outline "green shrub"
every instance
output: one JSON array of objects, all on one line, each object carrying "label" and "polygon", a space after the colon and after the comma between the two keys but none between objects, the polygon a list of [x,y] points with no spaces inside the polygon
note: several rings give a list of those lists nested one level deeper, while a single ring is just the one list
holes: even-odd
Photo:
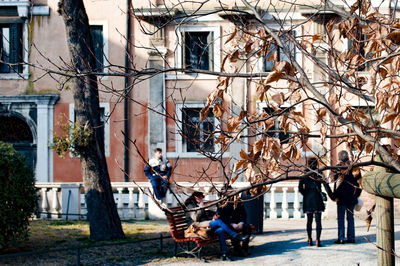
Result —
[{"label": "green shrub", "polygon": [[3,248],[11,244],[18,240],[25,240],[28,236],[28,232],[29,218],[37,209],[38,196],[37,195],[35,185],[35,180],[32,172],[24,163],[24,157],[14,149],[12,145],[0,141],[0,248]]}]

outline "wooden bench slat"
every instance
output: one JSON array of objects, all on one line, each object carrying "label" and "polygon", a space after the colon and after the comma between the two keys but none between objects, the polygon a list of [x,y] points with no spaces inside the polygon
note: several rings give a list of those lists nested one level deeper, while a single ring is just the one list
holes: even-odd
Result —
[{"label": "wooden bench slat", "polygon": [[[175,242],[179,243],[191,241],[196,243],[197,247],[200,247],[214,243],[218,240],[217,236],[211,236],[207,239],[197,238],[193,237],[185,238],[184,233],[188,226],[185,213],[181,212],[182,213],[176,213],[174,214],[170,213],[166,213],[167,219],[170,226],[171,235]],[[174,212],[178,212],[183,210],[180,206],[171,208],[169,209]]]}]

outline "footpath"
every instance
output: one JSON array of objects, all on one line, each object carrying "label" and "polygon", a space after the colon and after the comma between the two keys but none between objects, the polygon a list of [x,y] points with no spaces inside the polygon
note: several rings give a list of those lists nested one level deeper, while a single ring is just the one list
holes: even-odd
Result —
[{"label": "footpath", "polygon": [[[199,261],[191,261],[189,265],[209,265],[213,264],[224,265],[254,265],[258,266],[265,265],[271,266],[272,265],[321,265],[325,266],[334,265],[359,265],[363,266],[372,265],[377,265],[376,258],[377,254],[376,241],[376,224],[374,219],[368,233],[365,221],[361,220],[356,220],[356,244],[336,244],[332,243],[337,239],[337,234],[336,219],[322,221],[323,229],[321,239],[323,246],[318,248],[314,246],[307,246],[307,238],[305,228],[306,224],[306,220],[292,220],[288,221],[276,220],[265,220],[264,225],[264,233],[255,236],[250,245],[251,255],[245,258],[234,257],[234,261],[230,262],[215,260],[211,260],[207,262]],[[400,245],[400,223],[395,221],[395,243],[396,247]],[[162,264],[165,265],[187,265],[187,263],[175,263],[171,264]],[[396,263],[400,263],[400,258],[396,258]],[[315,239],[315,223],[314,226],[313,236]]]}]

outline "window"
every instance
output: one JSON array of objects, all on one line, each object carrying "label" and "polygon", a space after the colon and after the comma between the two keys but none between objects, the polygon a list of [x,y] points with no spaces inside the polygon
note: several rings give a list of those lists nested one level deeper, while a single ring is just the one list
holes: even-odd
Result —
[{"label": "window", "polygon": [[94,53],[96,60],[96,71],[99,72],[104,72],[104,44],[103,29],[103,25],[91,25],[90,27],[91,31],[91,35],[94,48]]},{"label": "window", "polygon": [[[353,53],[357,55],[358,54],[362,56],[365,60],[368,60],[372,58],[372,52],[371,52],[366,55],[365,54],[364,48],[367,44],[368,36],[360,33],[360,36],[356,37],[361,41],[355,42],[354,46],[353,44],[353,41],[349,39],[348,42],[348,50],[353,50]],[[369,69],[370,65],[369,61],[368,63],[364,63],[356,68],[359,71],[365,71]]]},{"label": "window", "polygon": [[196,152],[201,151],[214,152],[214,131],[215,127],[214,122],[214,117],[211,109],[207,118],[200,122],[200,114],[201,108],[182,108],[182,134],[183,132],[182,141],[182,146],[183,152]]},{"label": "window", "polygon": [[[110,140],[110,121],[109,123],[110,115],[110,108],[109,103],[100,103],[100,120],[101,126],[100,130],[101,130],[104,137],[102,141],[103,141],[104,144],[105,156],[108,157],[110,156],[110,144],[109,146]],[[69,111],[70,123],[74,124],[76,120],[76,116],[73,103],[71,103],[69,107]]]},{"label": "window", "polygon": [[[221,32],[220,26],[192,25],[181,25],[176,28],[177,34],[177,47],[175,55],[176,68],[181,68],[197,70],[201,70],[220,71],[221,54],[220,53],[220,44],[221,40],[220,36]],[[179,73],[176,75],[172,75],[166,78],[179,79],[190,79],[194,77],[183,73]],[[205,79],[215,79],[215,77],[207,74],[196,74],[196,78]]]},{"label": "window", "polygon": [[[276,116],[274,120],[274,125],[265,132],[266,135],[270,137],[277,138],[279,139],[281,144],[283,144],[288,143],[291,136],[287,133],[286,135],[284,132],[276,132],[277,130],[281,130],[280,126],[281,120],[281,116],[286,114],[281,114],[280,116]],[[263,107],[264,111],[270,116],[272,116],[276,114],[275,110],[273,108],[269,107]],[[288,114],[290,109],[288,107],[285,112],[287,114]]]},{"label": "window", "polygon": [[9,24],[0,24],[0,54],[1,58],[0,65],[0,73],[21,73],[23,69],[21,63],[23,62],[22,47],[22,23],[13,23]]},{"label": "window", "polygon": [[184,32],[184,49],[183,53],[184,57],[185,68],[192,69],[213,70],[213,33],[208,31],[203,32]]},{"label": "window", "polygon": [[200,122],[200,111],[206,104],[202,102],[181,102],[176,104],[176,115],[177,121],[175,139],[175,151],[167,152],[167,157],[172,158],[180,157],[181,158],[205,158],[201,151],[210,152],[217,152],[220,148],[220,144],[216,144],[215,141],[218,136],[215,132],[219,130],[220,122],[214,116],[211,108],[207,118]]},{"label": "window", "polygon": [[[277,61],[285,61],[290,62],[290,58],[285,54],[283,52],[282,48],[278,46],[274,41],[271,45],[269,50],[265,58],[264,65],[264,71],[267,72],[271,72],[274,65],[273,58],[273,56],[276,51],[277,54]],[[296,53],[295,45],[284,37],[281,37],[281,41],[282,41],[284,46],[288,49],[289,53],[294,57],[295,57]]]}]

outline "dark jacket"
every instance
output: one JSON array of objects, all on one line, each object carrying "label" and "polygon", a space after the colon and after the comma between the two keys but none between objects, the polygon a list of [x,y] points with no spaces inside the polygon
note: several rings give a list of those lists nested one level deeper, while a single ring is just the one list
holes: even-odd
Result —
[{"label": "dark jacket", "polygon": [[171,164],[168,161],[161,158],[161,160],[158,160],[154,158],[153,158],[149,160],[149,164],[145,166],[144,171],[145,175],[151,180],[153,178],[158,178],[163,176],[167,176],[168,178],[171,176],[172,168]]},{"label": "dark jacket", "polygon": [[232,222],[236,224],[242,222],[246,224],[247,215],[243,205],[240,201],[235,209],[233,203],[228,203],[225,207],[221,208],[218,208],[218,212],[220,216],[220,219],[226,224],[230,226]]},{"label": "dark jacket", "polygon": [[303,196],[303,212],[305,213],[307,212],[324,211],[325,207],[321,194],[321,183],[313,179],[313,177],[308,177],[301,180],[300,179],[299,186],[299,190],[300,192]]},{"label": "dark jacket", "polygon": [[[210,210],[200,209],[201,210],[186,212],[186,218],[188,225],[192,224],[194,222],[200,222],[205,221],[212,220],[213,216],[216,213]],[[196,198],[189,198],[185,201],[185,205],[187,209],[190,209],[198,207],[198,205],[195,199]]]},{"label": "dark jacket", "polygon": [[[361,189],[359,187],[357,180],[361,178],[361,175],[354,176],[351,169],[341,173],[335,174],[334,178],[335,182],[334,191],[334,195],[337,200],[337,205],[353,205],[357,203],[357,200],[361,193]],[[346,165],[346,163],[341,163],[337,165],[340,166]],[[342,182],[338,179],[343,178]],[[340,184],[337,183],[340,182]]]}]

